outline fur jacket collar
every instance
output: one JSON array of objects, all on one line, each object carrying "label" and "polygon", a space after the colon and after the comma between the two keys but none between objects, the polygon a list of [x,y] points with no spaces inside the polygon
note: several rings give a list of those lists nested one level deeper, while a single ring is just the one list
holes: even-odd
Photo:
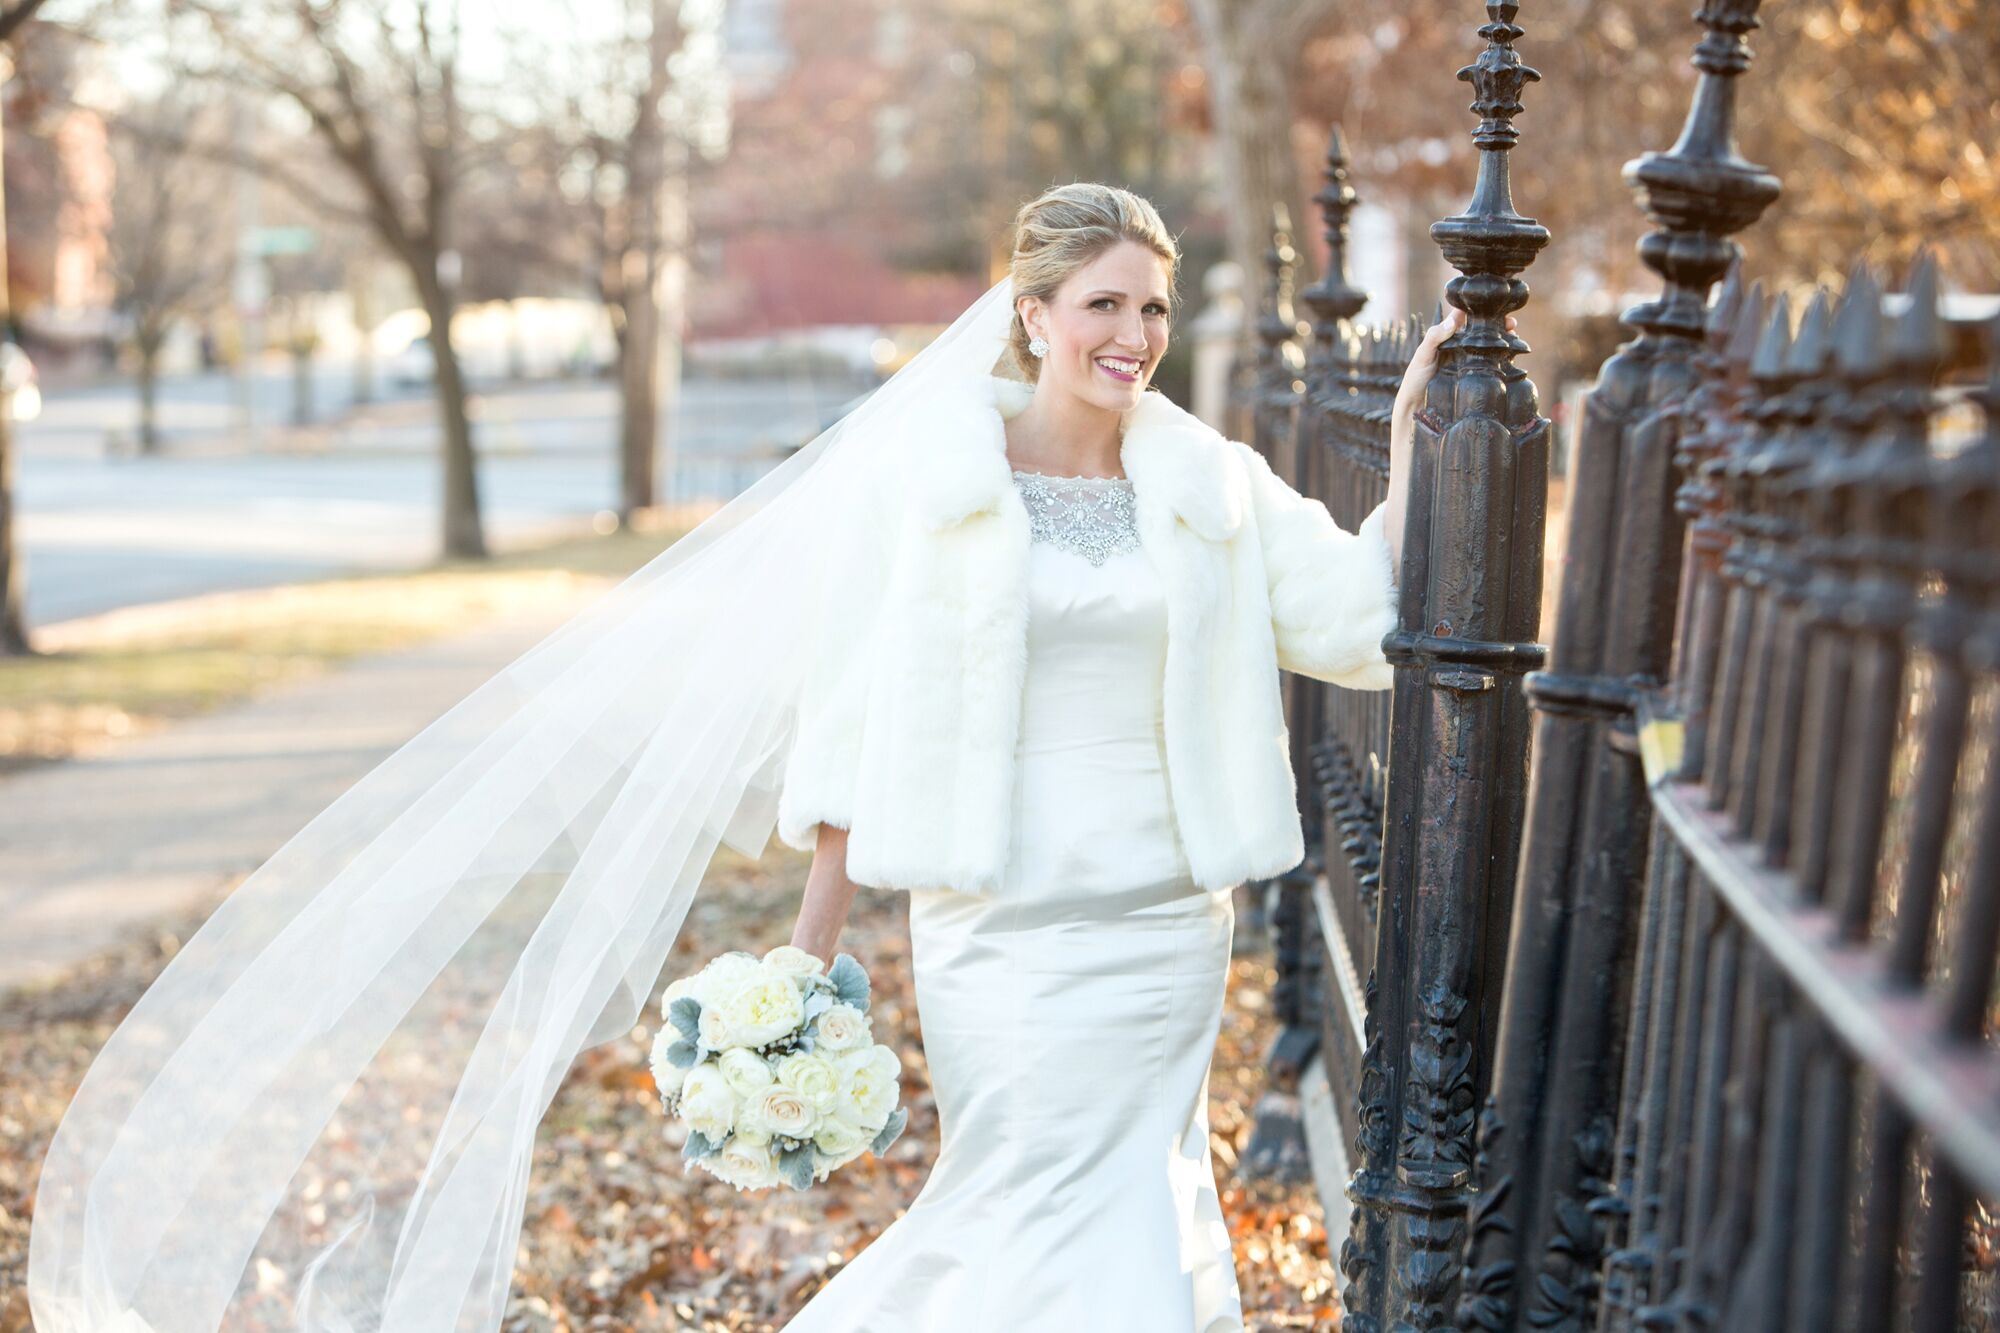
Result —
[{"label": "fur jacket collar", "polygon": [[[992,375],[930,405],[862,495],[854,541],[812,571],[813,643],[776,811],[779,836],[790,846],[811,850],[821,821],[848,827],[847,872],[858,884],[999,893],[1007,876],[1015,749],[1027,665],[1029,520],[1007,456],[1004,422],[1032,400],[1033,386]],[[1392,679],[1379,645],[1393,623],[1394,580],[1376,509],[1354,534],[1337,527],[1322,503],[1299,496],[1248,446],[1231,440],[1152,390],[1126,415],[1119,456],[1133,487],[1140,544],[1163,580],[1169,633],[1162,685],[1164,745],[1176,823],[1194,880],[1212,890],[1287,871],[1303,858],[1303,838],[1278,678],[1281,667],[1356,688],[1386,688]]]},{"label": "fur jacket collar", "polygon": [[[1127,414],[1119,456],[1139,506],[1166,510],[1208,541],[1228,541],[1240,527],[1246,501],[1245,480],[1229,440],[1157,391],[1147,391]],[[908,474],[914,511],[925,526],[935,531],[977,514],[995,512],[1015,498],[1003,424],[1032,401],[1034,386],[1008,378],[990,376],[962,401],[943,404],[947,420],[955,424],[924,433],[921,448],[913,449]]]}]

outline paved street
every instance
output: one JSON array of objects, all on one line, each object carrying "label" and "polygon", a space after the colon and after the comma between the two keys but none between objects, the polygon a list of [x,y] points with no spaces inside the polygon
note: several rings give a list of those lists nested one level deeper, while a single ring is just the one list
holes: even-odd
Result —
[{"label": "paved street", "polygon": [[[50,390],[40,417],[21,426],[17,488],[31,627],[133,604],[365,569],[403,568],[424,563],[438,551],[439,470],[435,408],[427,398],[406,390],[356,408],[347,401],[352,373],[335,367],[318,376],[316,397],[329,423],[309,428],[285,427],[290,377],[278,369],[259,378],[254,397],[265,424],[251,450],[237,430],[233,383],[218,374],[171,381],[162,387],[163,451],[147,458],[107,451],[107,440],[132,437],[136,408],[129,384]],[[491,542],[502,547],[573,529],[616,501],[617,396],[608,381],[582,380],[489,387],[474,398],[482,503]],[[676,464],[667,500],[732,495],[768,468],[777,450],[801,443],[857,391],[852,385],[774,380],[687,382],[669,434]]]}]

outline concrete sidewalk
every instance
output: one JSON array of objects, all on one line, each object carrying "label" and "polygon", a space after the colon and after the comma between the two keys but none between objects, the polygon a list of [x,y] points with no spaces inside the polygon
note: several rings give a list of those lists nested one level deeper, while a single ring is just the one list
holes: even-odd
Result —
[{"label": "concrete sidewalk", "polygon": [[151,922],[215,900],[390,753],[586,604],[597,592],[583,588],[575,601],[559,599],[417,647],[354,661],[95,755],[0,779],[0,990],[45,979]]}]

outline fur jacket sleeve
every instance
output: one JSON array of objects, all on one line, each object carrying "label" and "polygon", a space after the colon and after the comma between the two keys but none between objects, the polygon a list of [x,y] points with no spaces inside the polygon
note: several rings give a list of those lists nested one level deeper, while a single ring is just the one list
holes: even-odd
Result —
[{"label": "fur jacket sleeve", "polygon": [[1275,474],[1261,454],[1246,444],[1236,443],[1250,478],[1250,493],[1268,587],[1279,668],[1353,689],[1387,689],[1393,684],[1393,671],[1382,654],[1381,641],[1396,625],[1396,575],[1382,528],[1385,506],[1379,504],[1352,534],[1337,525],[1321,500],[1306,498]]}]

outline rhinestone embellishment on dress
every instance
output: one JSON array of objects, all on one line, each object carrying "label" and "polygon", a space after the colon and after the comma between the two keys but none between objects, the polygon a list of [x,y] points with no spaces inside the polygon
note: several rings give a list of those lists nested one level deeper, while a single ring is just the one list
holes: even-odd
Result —
[{"label": "rhinestone embellishment on dress", "polygon": [[1065,476],[1013,469],[1013,476],[1029,514],[1032,540],[1046,541],[1082,556],[1094,566],[1102,565],[1110,556],[1134,549],[1139,545],[1134,488],[1130,478]]}]

